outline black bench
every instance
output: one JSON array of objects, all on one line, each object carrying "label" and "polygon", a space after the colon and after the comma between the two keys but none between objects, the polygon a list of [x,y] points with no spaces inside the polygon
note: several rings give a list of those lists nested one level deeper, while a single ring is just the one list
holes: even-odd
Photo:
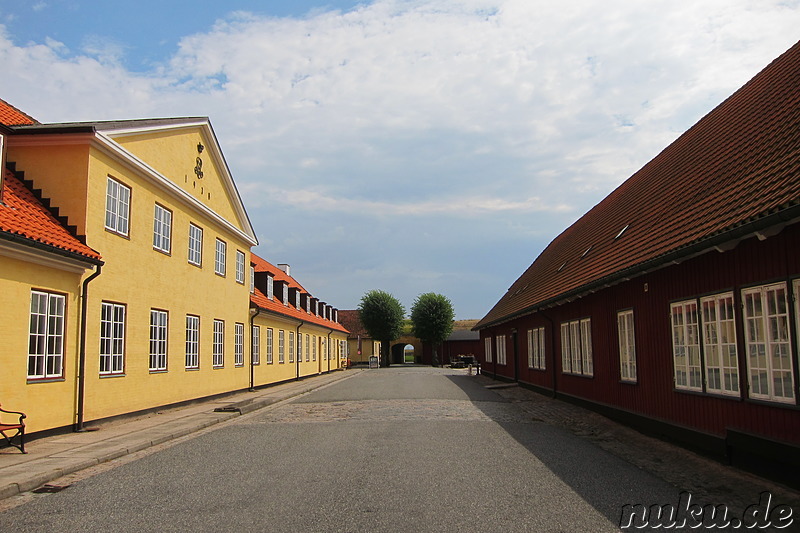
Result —
[{"label": "black bench", "polygon": [[[0,408],[0,433],[8,445],[19,449],[23,454],[27,453],[24,448],[25,425],[23,420],[27,417],[25,414],[21,412],[10,411]],[[14,415],[18,415],[18,423],[13,423],[7,422],[2,420],[3,414]],[[13,442],[16,439],[18,443]]]}]

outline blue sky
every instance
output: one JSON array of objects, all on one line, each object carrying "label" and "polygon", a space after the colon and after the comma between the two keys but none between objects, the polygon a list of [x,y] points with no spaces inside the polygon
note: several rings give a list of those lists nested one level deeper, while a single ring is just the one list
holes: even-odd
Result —
[{"label": "blue sky", "polygon": [[43,122],[200,115],[210,117],[260,240],[255,251],[274,263],[291,263],[293,274],[315,295],[341,309],[355,308],[367,289],[388,290],[409,309],[418,294],[434,291],[450,297],[459,318],[481,318],[551,240],[726,97],[800,39],[800,0],[649,0],[645,2],[564,0],[559,3],[529,0],[224,1],[37,1],[0,0],[0,97]]}]

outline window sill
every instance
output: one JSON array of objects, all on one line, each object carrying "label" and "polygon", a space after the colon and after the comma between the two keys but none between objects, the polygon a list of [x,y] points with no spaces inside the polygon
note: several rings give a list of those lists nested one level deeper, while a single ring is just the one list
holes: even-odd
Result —
[{"label": "window sill", "polygon": [[27,377],[27,383],[29,384],[44,383],[63,382],[67,380],[62,376],[58,377],[44,377],[40,378],[34,377]]}]

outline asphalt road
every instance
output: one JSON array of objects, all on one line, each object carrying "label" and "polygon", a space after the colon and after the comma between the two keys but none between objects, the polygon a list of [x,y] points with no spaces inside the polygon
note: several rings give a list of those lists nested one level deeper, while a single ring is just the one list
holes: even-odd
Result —
[{"label": "asphalt road", "polygon": [[490,532],[495,531],[592,532],[617,531],[622,508],[625,504],[660,504],[678,501],[678,489],[567,431],[539,421],[463,372],[423,367],[394,368],[367,371],[302,397],[242,417],[180,443],[76,483],[60,493],[38,495],[27,503],[0,513],[0,531],[29,532],[66,531],[163,532],[167,531],[220,532],[363,532]]}]

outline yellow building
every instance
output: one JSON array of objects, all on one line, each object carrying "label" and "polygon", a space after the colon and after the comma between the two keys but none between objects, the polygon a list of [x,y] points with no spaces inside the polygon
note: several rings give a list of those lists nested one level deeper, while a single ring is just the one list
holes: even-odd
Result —
[{"label": "yellow building", "polygon": [[[30,431],[60,427],[249,387],[249,344],[245,333],[249,328],[249,255],[256,238],[209,121],[206,117],[83,123],[18,125],[6,139],[8,160],[52,202],[84,238],[87,246],[98,252],[106,264],[77,275],[70,297],[85,283],[86,317],[84,380],[79,380],[74,401],[74,417],[29,417]],[[37,395],[54,405],[55,391],[71,382],[66,374],[60,380],[37,384]],[[31,383],[17,380],[4,390],[0,402],[19,396],[18,389],[31,389]],[[78,331],[65,336],[68,350],[73,348]],[[30,412],[34,400],[13,407]],[[68,329],[73,332],[77,321],[68,315]],[[21,332],[29,329],[17,318]],[[70,311],[79,304],[71,301]]]},{"label": "yellow building", "polygon": [[[103,264],[100,255],[82,242],[48,207],[48,201],[36,195],[13,171],[6,169],[0,176],[0,317],[0,336],[3,340],[0,352],[0,401],[7,409],[27,411],[30,431],[69,424],[73,421],[76,409],[82,310],[80,298],[81,280]],[[0,101],[0,116],[13,122],[32,123],[23,116],[3,116],[3,111],[9,112]],[[0,125],[0,148],[5,144],[11,131]]]},{"label": "yellow building", "polygon": [[320,301],[303,288],[291,275],[289,265],[276,266],[252,253],[251,258],[254,282],[251,291],[252,340],[254,349],[253,386],[257,386],[315,375],[344,368],[347,357],[347,331],[338,321],[338,310]]},{"label": "yellow building", "polygon": [[157,408],[181,402],[311,376],[343,368],[347,358],[347,331],[338,321],[338,310],[313,297],[289,274],[289,266],[276,267],[250,252],[256,237],[207,117],[52,124],[42,124],[0,100],[0,153],[5,157],[0,182],[0,327],[4,347],[0,353],[0,405],[27,413],[27,434],[72,427],[81,429],[85,422]]},{"label": "yellow building", "polygon": [[349,330],[348,343],[349,357],[352,364],[368,364],[370,356],[380,357],[381,346],[380,342],[372,338],[366,330],[361,322],[358,310],[342,310],[339,312],[340,322]]}]

